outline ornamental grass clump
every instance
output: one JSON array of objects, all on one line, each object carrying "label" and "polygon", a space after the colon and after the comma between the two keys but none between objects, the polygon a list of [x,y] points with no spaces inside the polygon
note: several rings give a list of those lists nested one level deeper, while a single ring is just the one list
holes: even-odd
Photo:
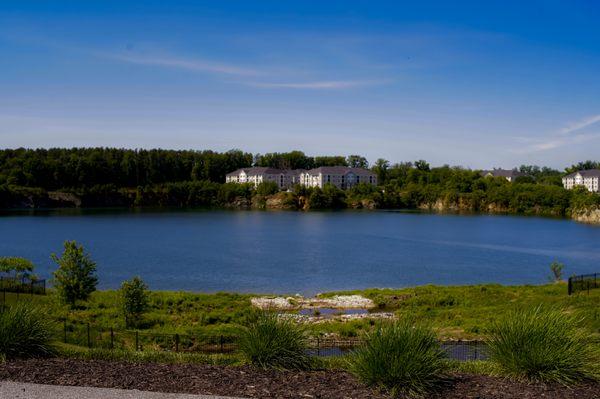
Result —
[{"label": "ornamental grass clump", "polygon": [[383,323],[374,332],[367,334],[365,343],[352,354],[349,360],[349,370],[368,385],[380,387],[394,395],[405,395],[411,397],[423,397],[442,388],[449,380],[447,373],[449,364],[433,330],[425,325],[415,325],[406,320]]},{"label": "ornamental grass clump", "polygon": [[513,311],[492,325],[487,341],[490,358],[498,367],[499,372],[505,376],[519,380],[539,382],[555,382],[565,385],[570,385],[584,380],[597,378],[600,371],[597,352],[591,344],[590,334],[578,327],[578,320],[559,310],[536,307],[529,310]]},{"label": "ornamental grass clump", "polygon": [[260,312],[251,320],[241,334],[239,346],[244,358],[252,365],[265,369],[303,370],[310,369],[313,363],[308,353],[308,344],[304,330],[290,319],[283,319],[274,313],[266,312]]},{"label": "ornamental grass clump", "polygon": [[54,353],[54,349],[52,343],[53,330],[52,325],[46,314],[41,308],[25,303],[19,303],[9,306],[0,312],[0,357],[6,359],[36,357],[48,356]]}]

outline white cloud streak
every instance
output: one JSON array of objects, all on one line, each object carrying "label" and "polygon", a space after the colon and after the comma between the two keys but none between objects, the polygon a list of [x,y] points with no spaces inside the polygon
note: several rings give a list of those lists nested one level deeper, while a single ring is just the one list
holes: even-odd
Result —
[{"label": "white cloud streak", "polygon": [[588,117],[576,122],[569,125],[560,130],[560,134],[569,134],[592,125],[596,123],[600,122],[600,114]]},{"label": "white cloud streak", "polygon": [[600,122],[600,114],[584,118],[576,122],[569,124],[557,131],[544,137],[518,137],[518,139],[526,145],[513,150],[514,153],[527,153],[548,151],[560,148],[568,145],[579,144],[600,138],[600,132],[592,132],[588,131],[580,132],[580,130],[587,128],[599,122]]},{"label": "white cloud streak", "polygon": [[[98,53],[97,55],[102,57],[133,64],[146,65],[180,69],[188,70],[194,72],[234,76],[240,77],[239,78],[265,75],[261,71],[254,69],[199,59],[189,59],[167,56],[146,56],[130,54],[118,54]],[[311,90],[339,90],[379,85],[388,82],[383,80],[330,80],[299,82],[274,82],[246,81],[240,80],[232,82],[253,87],[268,89],[288,89]]]},{"label": "white cloud streak", "polygon": [[280,83],[264,82],[253,82],[247,83],[248,85],[261,88],[284,89],[295,89],[318,90],[336,90],[378,85],[385,83],[382,81],[371,81],[360,80],[356,81],[322,81],[300,82],[284,82]]},{"label": "white cloud streak", "polygon": [[600,132],[594,133],[584,133],[566,136],[565,135],[559,136],[554,136],[549,138],[536,140],[538,139],[521,138],[522,141],[527,141],[533,143],[512,151],[516,153],[526,153],[548,151],[563,147],[563,146],[573,144],[579,144],[600,138]]},{"label": "white cloud streak", "polygon": [[256,76],[262,74],[254,69],[236,66],[231,64],[219,63],[201,59],[186,59],[168,56],[145,56],[129,54],[116,54],[98,53],[102,57],[116,60],[128,63],[144,65],[157,66],[187,70],[197,72],[239,76]]}]

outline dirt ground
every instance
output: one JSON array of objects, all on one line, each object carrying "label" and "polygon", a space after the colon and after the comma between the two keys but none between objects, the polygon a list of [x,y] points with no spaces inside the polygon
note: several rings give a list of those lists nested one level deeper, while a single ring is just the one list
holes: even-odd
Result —
[{"label": "dirt ground", "polygon": [[[0,365],[0,380],[6,380],[55,385],[86,386],[143,390],[160,392],[206,394],[255,398],[325,398],[329,399],[370,398],[389,398],[386,394],[364,386],[351,375],[342,371],[320,371],[302,372],[258,370],[250,367],[238,367],[189,364],[156,364],[148,363],[138,364],[122,362],[94,361],[55,358],[13,361]],[[600,399],[600,383],[591,383],[572,388],[553,385],[546,386],[517,383],[493,377],[462,374],[455,374],[453,383],[445,390],[434,397],[440,399],[476,398],[481,399],[507,399],[511,398],[530,399]]]}]

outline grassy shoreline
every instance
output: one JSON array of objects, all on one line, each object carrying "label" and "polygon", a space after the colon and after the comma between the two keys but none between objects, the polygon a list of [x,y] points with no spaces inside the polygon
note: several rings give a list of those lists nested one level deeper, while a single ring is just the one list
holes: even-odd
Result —
[{"label": "grassy shoreline", "polygon": [[[482,339],[493,320],[516,308],[541,305],[560,308],[581,318],[581,326],[600,338],[600,290],[568,296],[566,283],[557,284],[509,286],[494,284],[462,286],[440,286],[428,285],[397,289],[372,289],[332,292],[319,294],[323,297],[354,294],[361,295],[374,301],[377,307],[376,311],[392,312],[398,317],[408,317],[429,323],[442,339]],[[213,335],[235,335],[253,311],[250,299],[261,295],[230,293],[213,293],[209,294],[171,291],[153,291],[150,295],[150,307],[136,328],[142,331],[167,334]],[[70,324],[82,326],[88,324],[104,328],[126,329],[118,292],[112,289],[94,292],[89,301],[80,304],[74,310],[60,303],[52,292],[48,296],[21,297],[21,300],[31,300],[46,306],[53,319],[61,323],[66,320]],[[363,319],[343,322],[337,321],[306,325],[313,335],[336,334],[342,337],[355,337],[371,329],[375,322]],[[14,294],[7,294],[7,304],[16,299]]]}]

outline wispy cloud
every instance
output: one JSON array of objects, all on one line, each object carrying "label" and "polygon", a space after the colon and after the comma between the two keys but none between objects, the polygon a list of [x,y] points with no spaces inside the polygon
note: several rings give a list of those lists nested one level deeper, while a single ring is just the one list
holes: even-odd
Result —
[{"label": "wispy cloud", "polygon": [[106,53],[99,53],[96,55],[106,58],[128,63],[182,69],[197,72],[224,75],[235,76],[240,79],[232,82],[249,86],[268,89],[288,89],[311,90],[339,90],[379,85],[389,82],[389,80],[326,80],[297,82],[293,81],[281,82],[273,82],[247,81],[242,78],[259,77],[265,75],[264,71],[234,65],[214,62],[197,58],[191,59],[187,59],[170,56],[147,56],[123,53],[116,54]]},{"label": "wispy cloud", "polygon": [[569,134],[592,125],[596,123],[600,122],[600,114],[588,117],[587,117],[579,121],[570,124],[560,130],[560,134]]},{"label": "wispy cloud", "polygon": [[104,58],[108,58],[128,63],[145,65],[158,66],[181,69],[198,72],[227,75],[244,76],[257,76],[261,74],[259,70],[224,63],[220,63],[196,58],[192,59],[188,59],[170,56],[147,56],[131,54],[122,54],[98,53],[96,54]]},{"label": "wispy cloud", "polygon": [[599,122],[600,122],[600,114],[584,118],[578,121],[573,122],[554,132],[540,137],[516,137],[523,145],[513,150],[514,153],[526,153],[546,151],[557,149],[567,145],[579,144],[600,138],[600,132],[592,132],[588,130],[581,132],[580,130],[585,129]]},{"label": "wispy cloud", "polygon": [[385,83],[386,81],[359,80],[351,81],[346,80],[344,81],[321,81],[299,82],[281,82],[277,83],[269,82],[249,82],[248,85],[261,88],[286,89],[296,89],[319,90],[336,90],[378,85]]},{"label": "wispy cloud", "polygon": [[525,145],[513,150],[513,152],[521,154],[526,153],[546,151],[560,148],[566,145],[579,144],[600,138],[600,132],[593,133],[581,133],[567,136],[563,135],[554,135],[554,136],[537,139],[522,137],[516,138],[520,141],[526,143]]}]

